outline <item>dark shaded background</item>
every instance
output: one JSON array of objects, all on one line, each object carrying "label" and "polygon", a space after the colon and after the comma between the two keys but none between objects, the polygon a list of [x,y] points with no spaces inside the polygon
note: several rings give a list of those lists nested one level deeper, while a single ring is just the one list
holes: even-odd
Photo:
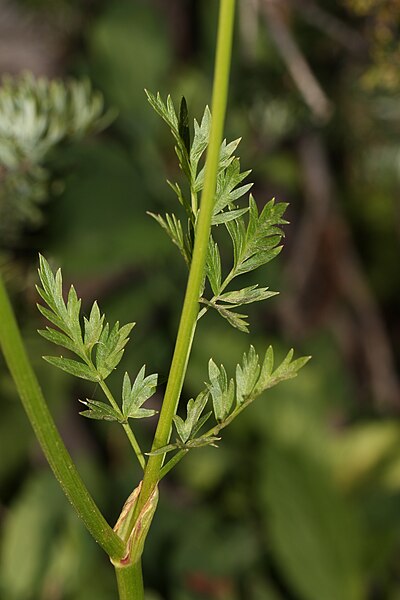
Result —
[{"label": "dark shaded background", "polygon": [[[163,485],[162,500],[145,550],[144,569],[151,600],[400,600],[400,478],[399,297],[400,53],[398,0],[243,0],[239,3],[226,135],[230,139],[244,137],[239,150],[243,169],[252,168],[255,194],[260,206],[272,197],[291,203],[284,252],[257,278],[282,294],[252,312],[251,340],[260,353],[272,342],[280,357],[292,344],[300,354],[313,354],[313,360],[295,380],[267,393],[225,433],[219,449],[194,450]],[[88,76],[120,115],[106,131],[81,143],[62,146],[48,159],[53,181],[42,224],[1,247],[1,258],[34,364],[66,442],[96,498],[112,523],[140,475],[118,426],[82,420],[77,400],[96,391],[45,364],[40,357],[49,347],[35,332],[41,326],[34,289],[38,250],[62,267],[67,282],[74,281],[86,307],[97,298],[110,319],[138,322],[122,365],[135,373],[145,361],[149,371],[166,378],[187,273],[179,255],[146,211],[168,211],[176,202],[164,178],[179,178],[169,133],[147,104],[142,88],[187,98],[191,116],[199,118],[210,99],[217,2],[213,0],[122,0],[117,2],[58,0],[0,0],[0,73],[17,73],[27,69],[43,76]],[[2,362],[0,379],[1,599],[15,600],[110,600],[116,593],[112,570],[69,508],[40,453]],[[210,314],[199,327],[185,388],[185,398],[202,388],[210,355],[232,371],[250,340]],[[149,447],[151,430],[138,431],[144,446]]]}]

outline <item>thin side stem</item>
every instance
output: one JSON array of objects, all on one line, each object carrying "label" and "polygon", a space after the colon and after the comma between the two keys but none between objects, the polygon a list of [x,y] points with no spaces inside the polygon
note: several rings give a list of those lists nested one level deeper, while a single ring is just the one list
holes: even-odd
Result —
[{"label": "thin side stem", "polygon": [[[140,447],[134,434],[129,424],[124,422],[122,425],[125,432],[132,447],[143,470],[144,470],[146,465],[146,461]],[[119,407],[106,383],[103,380],[99,385],[115,411],[123,416]]]},{"label": "thin side stem", "polygon": [[107,523],[83,482],[63,442],[46,404],[40,387],[27,355],[5,287],[0,275],[0,346],[16,386],[25,410],[44,453],[52,469],[64,492],[89,531],[94,538],[110,557],[117,559],[123,558],[125,551],[125,544]]},{"label": "thin side stem", "polygon": [[144,592],[142,572],[141,564],[140,561],[134,564],[124,567],[115,565],[115,569],[119,595],[119,600],[143,600],[144,596]]},{"label": "thin side stem", "polygon": [[[253,402],[255,398],[258,394],[250,395],[247,400],[237,408],[222,422],[215,425],[210,429],[201,436],[207,437],[215,436],[226,427],[246,408]],[[163,466],[160,472],[160,479],[162,479],[173,467],[177,465],[180,461],[187,453],[189,449],[181,449]]]},{"label": "thin side stem", "polygon": [[[173,416],[175,415],[185,376],[198,316],[200,292],[203,283],[214,202],[220,148],[222,141],[226,109],[232,46],[235,5],[235,0],[221,0],[219,13],[217,47],[213,87],[212,110],[212,124],[206,162],[204,187],[201,198],[199,215],[196,227],[194,249],[183,307],[165,395],[152,448],[153,451],[167,444],[170,438]],[[132,528],[135,518],[150,496],[160,477],[160,472],[164,458],[163,455],[150,455],[144,476],[142,489],[136,510],[132,520]]]},{"label": "thin side stem", "polygon": [[164,465],[160,471],[160,480],[174,468],[180,461],[189,451],[188,449],[181,449]]}]

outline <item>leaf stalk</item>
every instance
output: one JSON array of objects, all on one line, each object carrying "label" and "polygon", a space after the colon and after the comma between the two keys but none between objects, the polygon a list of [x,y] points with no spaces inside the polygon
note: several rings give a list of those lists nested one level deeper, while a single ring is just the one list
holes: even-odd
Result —
[{"label": "leaf stalk", "polygon": [[[146,461],[144,457],[138,442],[129,424],[127,423],[122,423],[123,428],[134,451],[142,469],[144,470],[146,465]],[[99,384],[101,388],[114,410],[121,415],[123,419],[123,415],[119,407],[106,383],[102,380]]]}]

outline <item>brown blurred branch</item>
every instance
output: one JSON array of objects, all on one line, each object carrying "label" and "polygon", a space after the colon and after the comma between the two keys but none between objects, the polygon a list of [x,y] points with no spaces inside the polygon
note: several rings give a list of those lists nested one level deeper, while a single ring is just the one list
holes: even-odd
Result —
[{"label": "brown blurred branch", "polygon": [[16,3],[5,0],[0,0],[0,73],[17,73],[23,70],[29,70],[38,75],[46,75],[53,76],[59,73],[61,61],[64,55],[66,46],[66,38],[60,32],[52,31],[41,18]]},{"label": "brown blurred branch", "polygon": [[256,53],[259,24],[259,10],[260,0],[241,0],[239,6],[240,16],[239,20],[240,32],[242,38],[242,42],[241,46],[243,50],[243,54],[246,59],[252,61],[255,57]]},{"label": "brown blurred branch", "polygon": [[[392,348],[382,315],[357,254],[349,227],[337,203],[329,161],[322,138],[317,132],[303,137],[299,144],[299,155],[302,168],[306,207],[292,247],[286,273],[291,290],[282,306],[283,319],[295,334],[304,334],[309,325],[306,314],[301,309],[301,299],[307,296],[308,289],[312,288],[314,296],[322,291],[315,286],[316,276],[315,272],[321,265],[322,256],[324,261],[319,281],[330,285],[330,298],[323,298],[329,310],[329,323],[346,356],[358,357],[361,350],[373,397],[377,405],[400,409],[400,384],[396,371]],[[337,306],[341,298],[346,302],[339,312]],[[335,320],[340,316],[339,323]]]},{"label": "brown blurred branch", "polygon": [[295,11],[297,10],[302,19],[315,27],[319,29],[333,40],[345,48],[350,52],[354,54],[359,54],[366,50],[366,43],[362,35],[357,31],[350,27],[344,22],[331,14],[310,0],[287,0]]},{"label": "brown blurred branch", "polygon": [[333,109],[332,105],[312,71],[287,24],[285,16],[283,11],[286,3],[278,0],[262,0],[262,8],[265,19],[271,35],[293,79],[304,100],[316,118],[320,121],[327,121],[331,115]]},{"label": "brown blurred branch", "polygon": [[337,213],[334,224],[338,249],[337,260],[340,266],[338,269],[339,281],[342,293],[354,311],[354,318],[358,325],[358,333],[368,368],[373,394],[378,405],[383,406],[400,408],[400,384],[397,374],[392,349],[379,306],[374,296],[353,243],[350,230],[343,216]]}]

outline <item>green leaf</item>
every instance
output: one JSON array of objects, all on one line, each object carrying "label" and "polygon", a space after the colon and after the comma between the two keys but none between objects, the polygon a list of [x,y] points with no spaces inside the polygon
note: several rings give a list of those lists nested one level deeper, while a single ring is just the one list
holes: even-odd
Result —
[{"label": "green leaf", "polygon": [[82,356],[84,348],[83,347],[80,320],[80,310],[81,302],[78,298],[75,289],[71,285],[66,305],[63,297],[62,282],[62,274],[60,268],[53,274],[48,263],[44,257],[39,254],[40,266],[38,272],[43,288],[37,287],[38,292],[42,298],[47,304],[49,309],[38,304],[38,309],[47,319],[58,327],[70,338],[73,343],[72,351]]},{"label": "green leaf", "polygon": [[175,137],[179,138],[179,125],[177,116],[173,105],[172,100],[170,95],[168,95],[166,104],[164,103],[159,92],[155,95],[147,90],[145,90],[146,95],[149,102],[152,107],[155,111],[165,122],[170,128],[174,136]]},{"label": "green leaf", "polygon": [[43,356],[43,359],[55,366],[77,377],[91,381],[97,382],[99,381],[99,377],[95,369],[87,365],[74,360],[61,357],[47,356]]},{"label": "green leaf", "polygon": [[40,280],[44,289],[40,289],[37,285],[37,290],[49,307],[57,316],[62,324],[64,329],[68,330],[69,326],[68,321],[68,314],[63,297],[62,288],[62,276],[61,271],[59,268],[54,276],[47,261],[42,255],[39,255],[40,266],[38,271]]},{"label": "green leaf", "polygon": [[259,383],[263,382],[268,381],[273,371],[274,363],[274,351],[272,346],[270,345],[267,349],[261,370],[262,376],[260,379]]},{"label": "green leaf", "polygon": [[153,396],[156,390],[158,377],[156,373],[145,377],[145,366],[143,366],[139,372],[132,386],[128,373],[125,373],[123,381],[122,394],[122,412],[126,418],[141,418],[153,416],[158,411],[141,408],[144,403],[152,396]]},{"label": "green leaf", "polygon": [[58,317],[55,313],[49,309],[37,303],[37,307],[40,313],[49,321],[61,329],[64,329],[64,321]]},{"label": "green leaf", "polygon": [[228,321],[230,325],[238,329],[243,332],[247,333],[249,332],[247,319],[247,315],[234,312],[234,311],[230,309],[235,307],[229,307],[215,303],[216,302],[210,302],[202,297],[201,301],[208,306],[217,310],[220,315]]},{"label": "green leaf", "polygon": [[[43,597],[43,575],[48,573],[48,567],[51,562],[53,553],[51,540],[58,546],[60,540],[59,536],[61,532],[60,523],[66,523],[68,519],[63,500],[59,490],[58,485],[51,473],[47,469],[34,472],[28,479],[23,480],[14,500],[2,517],[2,530],[0,551],[2,559],[0,565],[1,593],[2,598],[9,600],[18,600],[38,598]],[[26,556],[26,560],[21,560],[21,556]]]},{"label": "green leaf", "polygon": [[51,342],[57,345],[64,347],[69,350],[73,352],[75,351],[75,345],[69,337],[65,334],[48,327],[44,330],[38,330],[38,332],[42,337]]},{"label": "green leaf", "polygon": [[248,212],[248,208],[228,210],[226,212],[222,212],[212,217],[212,225],[220,225],[239,218],[247,212]]},{"label": "green leaf", "polygon": [[228,321],[230,325],[239,330],[245,333],[249,333],[249,329],[248,327],[249,323],[246,321],[247,315],[235,312],[229,309],[216,304],[214,306],[216,307],[220,315]]},{"label": "green leaf", "polygon": [[258,301],[262,301],[278,294],[278,292],[269,291],[269,288],[258,288],[258,284],[256,284],[237,291],[227,292],[220,295],[216,298],[216,301],[221,301],[238,306],[251,303]]},{"label": "green leaf", "polygon": [[287,448],[269,447],[267,454],[261,457],[260,466],[268,475],[262,483],[261,491],[262,522],[265,538],[270,545],[273,558],[285,578],[298,597],[310,600],[359,600],[368,597],[363,541],[358,523],[357,507],[342,495],[329,476],[330,466],[328,461],[318,460],[300,447]]},{"label": "green leaf", "polygon": [[[265,251],[254,252],[252,256],[242,261],[238,266],[235,271],[235,276],[238,276],[254,270],[266,264],[275,258],[282,251],[282,246],[277,246]],[[274,236],[272,243],[276,244],[279,236]]]},{"label": "green leaf", "polygon": [[183,447],[189,449],[194,448],[198,448],[203,447],[209,445],[216,447],[216,442],[221,440],[220,439],[222,438],[215,436],[204,436],[202,437],[194,438],[188,441]]},{"label": "green leaf", "polygon": [[68,325],[71,337],[80,347],[82,344],[82,337],[80,320],[80,316],[81,300],[78,299],[77,294],[75,289],[72,285],[69,291],[67,303]]},{"label": "green leaf", "polygon": [[213,218],[227,207],[231,208],[236,201],[247,193],[251,188],[253,184],[248,184],[238,187],[241,182],[252,172],[250,171],[240,172],[240,161],[238,158],[234,158],[227,167],[227,168],[220,171],[217,178],[217,182],[215,198],[215,203],[213,213]]},{"label": "green leaf", "polygon": [[190,160],[192,180],[195,182],[199,161],[206,149],[208,144],[211,126],[211,113],[208,106],[206,106],[200,125],[195,118],[194,123],[194,137],[190,152]]},{"label": "green leaf", "polygon": [[46,259],[39,253],[39,267],[38,271],[39,277],[43,287],[44,292],[47,294],[47,298],[53,303],[53,297],[55,290],[55,278]]},{"label": "green leaf", "polygon": [[190,153],[190,137],[189,122],[189,118],[187,104],[186,100],[184,96],[182,96],[180,107],[179,120],[179,127],[178,125],[179,134],[183,142],[188,153]]},{"label": "green leaf", "polygon": [[222,438],[215,436],[204,436],[200,437],[191,439],[184,443],[178,439],[175,442],[159,448],[146,454],[150,456],[154,456],[164,454],[176,450],[188,450],[203,447],[209,445],[216,447],[216,442]]},{"label": "green leaf", "polygon": [[149,456],[155,456],[168,453],[168,452],[176,450],[182,448],[182,445],[177,443],[172,443],[167,445],[166,445],[150,452],[146,452],[145,454]]},{"label": "green leaf", "polygon": [[190,182],[191,180],[191,172],[188,152],[186,146],[185,140],[181,136],[179,123],[172,100],[170,95],[168,95],[166,103],[164,103],[159,92],[156,96],[150,92],[145,90],[149,103],[169,127],[177,145],[175,147],[179,162],[180,167],[187,177]]},{"label": "green leaf", "polygon": [[209,280],[214,295],[218,295],[221,285],[221,261],[219,249],[217,243],[213,242],[212,236],[210,236],[208,250],[206,269],[207,276]]},{"label": "green leaf", "polygon": [[103,327],[104,315],[101,315],[97,302],[95,301],[92,307],[89,318],[84,317],[84,342],[85,346],[89,351],[99,341]]},{"label": "green leaf", "polygon": [[270,261],[280,253],[282,247],[278,245],[284,235],[279,226],[288,223],[281,218],[288,204],[282,203],[276,204],[274,200],[269,201],[259,214],[254,198],[250,194],[248,219],[247,228],[242,217],[233,221],[227,222],[226,226],[232,240],[234,252],[234,258],[233,275],[234,277],[256,269]]},{"label": "green leaf", "polygon": [[209,411],[200,417],[196,424],[195,424],[191,433],[191,436],[195,436],[200,431],[203,426],[208,420],[211,415],[212,415],[212,411]]},{"label": "green leaf", "polygon": [[245,220],[240,218],[232,221],[226,222],[226,227],[231,238],[233,247],[234,255],[234,269],[238,264],[245,244],[246,238],[246,229],[244,221]]},{"label": "green leaf", "polygon": [[[233,192],[234,188],[251,172],[249,171],[240,174],[240,160],[233,155],[241,140],[237,139],[228,144],[223,140],[220,150],[217,178],[216,195],[216,209],[213,210],[215,214],[246,193],[245,189],[236,193]],[[203,167],[198,174],[194,182],[193,191],[198,194],[203,188],[205,173],[205,167]],[[249,190],[251,186],[249,183],[249,187],[245,186]]]},{"label": "green leaf", "polygon": [[222,422],[228,415],[232,407],[234,396],[234,383],[233,379],[228,380],[226,371],[223,365],[219,368],[212,359],[210,359],[208,369],[210,382],[207,386],[212,398],[215,417],[217,421]]},{"label": "green leaf", "polygon": [[[209,393],[208,391],[202,392],[197,396],[196,400],[192,399],[189,400],[187,406],[187,417],[185,421],[176,414],[173,419],[179,436],[182,442],[185,443],[188,441],[192,434],[198,431],[209,417],[211,413],[209,413],[206,419],[201,419],[202,414],[207,403]],[[202,424],[199,425],[200,419]]]},{"label": "green leaf", "polygon": [[96,348],[96,368],[102,379],[106,379],[119,363],[122,358],[125,347],[129,339],[129,335],[135,324],[136,323],[129,323],[120,328],[118,320],[110,331],[108,323],[105,325]]},{"label": "green leaf", "polygon": [[122,417],[114,408],[103,402],[87,399],[85,400],[80,400],[81,403],[85,405],[88,409],[81,412],[79,414],[88,418],[99,420],[115,421],[120,423],[124,423],[125,421]]},{"label": "green leaf", "polygon": [[254,389],[259,378],[260,372],[259,358],[253,346],[250,346],[248,354],[244,353],[242,361],[242,365],[238,364],[236,368],[236,395],[237,405],[239,406],[249,398]]},{"label": "green leaf", "polygon": [[[110,331],[109,323],[103,326],[105,317],[100,312],[97,302],[94,302],[88,319],[84,316],[84,335],[82,335],[82,328],[80,320],[81,301],[78,297],[74,287],[70,287],[66,306],[62,294],[62,275],[60,270],[53,274],[46,260],[40,255],[40,263],[39,274],[43,289],[38,287],[39,294],[50,308],[38,305],[39,311],[51,322],[59,328],[61,332],[48,328],[39,332],[45,338],[70,350],[79,356],[86,364],[63,358],[48,357],[48,361],[62,369],[79,377],[96,381],[104,380],[120,362],[131,331],[134,326],[134,322],[120,327],[118,321]],[[95,367],[92,361],[92,349],[96,345]]]},{"label": "green leaf", "polygon": [[310,360],[310,356],[301,357],[293,361],[293,349],[290,350],[283,361],[274,371],[273,369],[274,357],[272,347],[269,347],[266,353],[264,361],[261,370],[260,376],[256,386],[257,393],[261,393],[263,391],[276,385],[282,381],[288,380],[297,376],[299,370]]}]

